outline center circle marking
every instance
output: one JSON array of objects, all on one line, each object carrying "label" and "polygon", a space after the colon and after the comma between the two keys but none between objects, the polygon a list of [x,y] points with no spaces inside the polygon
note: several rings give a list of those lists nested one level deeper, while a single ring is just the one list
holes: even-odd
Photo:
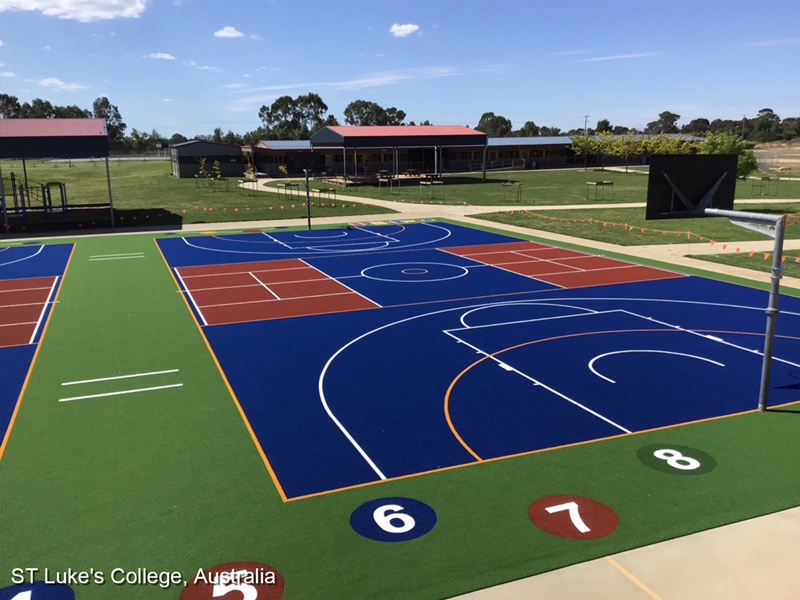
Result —
[{"label": "center circle marking", "polygon": [[369,279],[388,282],[397,282],[404,283],[409,282],[422,283],[446,281],[460,278],[468,274],[469,270],[463,266],[446,263],[422,262],[404,262],[400,263],[389,263],[374,265],[361,270],[361,275]]}]

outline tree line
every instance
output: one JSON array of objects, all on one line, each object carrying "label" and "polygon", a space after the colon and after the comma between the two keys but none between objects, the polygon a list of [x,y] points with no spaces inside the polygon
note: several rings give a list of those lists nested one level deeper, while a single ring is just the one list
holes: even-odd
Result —
[{"label": "tree line", "polygon": [[[180,133],[174,133],[168,138],[154,129],[150,132],[133,129],[126,135],[127,126],[124,122],[117,106],[112,104],[107,97],[96,98],[90,110],[75,105],[59,106],[38,98],[21,104],[17,97],[0,93],[0,118],[105,118],[113,151],[145,152],[154,148],[196,139],[238,145],[254,145],[260,140],[306,140],[322,127],[340,125],[338,119],[328,112],[328,107],[318,94],[310,93],[295,97],[287,95],[279,97],[270,106],[262,105],[257,113],[261,125],[255,129],[241,134],[218,127],[210,134],[196,134],[191,139]],[[516,131],[510,119],[492,112],[484,112],[474,128],[492,137],[591,136],[606,134],[624,136],[631,134],[677,134],[702,136],[722,133],[734,135],[747,142],[765,142],[800,138],[800,117],[780,118],[771,108],[762,108],[753,119],[732,120],[696,118],[681,126],[677,124],[682,116],[669,111],[662,112],[642,130],[613,124],[607,119],[598,120],[595,127],[576,128],[564,131],[557,127],[540,126],[531,120],[526,122]],[[383,107],[374,102],[358,99],[345,106],[343,116],[345,125],[431,125],[428,119],[417,124],[413,121],[406,123],[406,112],[395,107]]]},{"label": "tree line", "polygon": [[597,156],[602,170],[606,156],[624,157],[627,172],[630,157],[660,154],[733,154],[738,156],[737,176],[744,177],[757,170],[757,158],[747,142],[733,132],[706,132],[704,139],[686,138],[681,134],[663,133],[642,135],[630,131],[623,135],[616,135],[608,131],[597,134],[590,134],[586,132],[571,136],[571,147],[576,155],[586,157]]}]

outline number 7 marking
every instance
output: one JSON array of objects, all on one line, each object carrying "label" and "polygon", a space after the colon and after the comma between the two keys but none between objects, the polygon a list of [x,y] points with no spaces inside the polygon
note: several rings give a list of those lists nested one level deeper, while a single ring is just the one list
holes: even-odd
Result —
[{"label": "number 7 marking", "polygon": [[575,527],[582,533],[589,533],[591,530],[583,521],[579,513],[579,508],[577,503],[573,501],[545,508],[548,513],[553,514],[557,512],[568,511],[570,519]]}]

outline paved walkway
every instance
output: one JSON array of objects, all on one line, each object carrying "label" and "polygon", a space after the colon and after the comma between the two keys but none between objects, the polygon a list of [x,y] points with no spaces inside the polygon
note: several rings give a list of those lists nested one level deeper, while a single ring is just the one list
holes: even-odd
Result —
[{"label": "paved walkway", "polygon": [[[486,206],[406,203],[337,193],[337,200],[357,202],[398,211],[394,214],[361,215],[355,218],[359,221],[376,221],[400,219],[446,218],[474,225],[489,226],[515,233],[527,234],[554,241],[578,244],[604,252],[619,252],[693,268],[736,276],[747,280],[765,282],[769,281],[769,275],[763,272],[691,258],[690,255],[705,255],[725,253],[720,244],[712,246],[707,242],[679,244],[662,244],[635,246],[624,246],[472,218],[481,214],[504,211],[511,209],[538,212],[553,210],[595,210],[601,208],[644,208],[646,203],[603,203],[568,205],[552,205]],[[185,230],[204,230],[226,228],[245,228],[274,225],[278,223],[282,226],[306,226],[306,219],[291,219],[269,222],[230,223],[214,225],[186,225]],[[751,250],[767,253],[773,250],[773,240],[756,241],[726,242],[732,253],[737,246]],[[797,203],[798,199],[758,199],[736,200],[737,204],[754,205],[780,203]],[[342,224],[342,217],[313,218],[315,224]],[[800,278],[783,277],[782,286],[800,289]],[[785,250],[800,250],[800,240],[786,240],[784,246]],[[259,180],[259,189],[277,194],[276,189],[266,185],[275,180]]]}]

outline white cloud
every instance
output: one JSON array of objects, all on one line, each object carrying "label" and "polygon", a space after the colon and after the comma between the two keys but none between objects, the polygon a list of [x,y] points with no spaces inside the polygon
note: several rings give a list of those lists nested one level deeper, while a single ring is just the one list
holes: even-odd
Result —
[{"label": "white cloud", "polygon": [[40,86],[58,91],[72,91],[80,89],[89,89],[88,86],[75,83],[66,83],[56,78],[55,77],[40,79],[38,82]]},{"label": "white cloud", "polygon": [[196,69],[199,70],[213,72],[218,72],[221,70],[217,67],[213,66],[197,66]]},{"label": "white cloud", "polygon": [[227,84],[221,87],[228,89],[236,89],[245,88],[249,85],[245,83],[234,83],[230,84]]},{"label": "white cloud", "polygon": [[251,40],[259,41],[262,39],[261,36],[253,34],[249,36]]},{"label": "white cloud", "polygon": [[235,111],[250,110],[253,105],[262,104],[268,99],[265,95],[284,93],[291,90],[300,91],[310,89],[354,90],[402,83],[408,81],[415,81],[428,80],[461,75],[463,71],[457,67],[449,66],[435,66],[430,67],[370,73],[351,79],[332,81],[304,82],[267,86],[242,90],[243,94],[258,94],[239,98],[230,104],[231,109]]},{"label": "white cloud", "polygon": [[649,57],[656,56],[656,53],[639,53],[635,54],[619,55],[582,59],[578,62],[592,62],[614,60],[619,60],[637,58]]},{"label": "white cloud", "polygon": [[4,43],[1,39],[0,42],[0,47],[4,45]]},{"label": "white cloud", "polygon": [[214,33],[214,37],[229,38],[235,38],[242,37],[244,34],[233,27],[227,26],[219,30]]},{"label": "white cloud", "polygon": [[251,76],[248,74],[243,74],[242,77],[244,78],[248,78]]},{"label": "white cloud", "polygon": [[406,37],[419,30],[419,26],[415,24],[393,24],[389,31],[393,36],[398,37]]},{"label": "white cloud", "polygon": [[86,22],[122,17],[127,18],[138,18],[144,11],[148,0],[0,0],[0,12],[11,10],[32,11],[36,10],[41,11],[43,15]]},{"label": "white cloud", "polygon": [[152,53],[144,56],[145,58],[149,58],[161,60],[175,60],[174,56],[167,53],[163,53],[159,52],[160,53]]},{"label": "white cloud", "polygon": [[11,72],[0,72],[0,77],[15,77],[16,75],[15,73]]},{"label": "white cloud", "polygon": [[43,50],[48,51],[52,50],[50,46],[45,46],[44,45]]},{"label": "white cloud", "polygon": [[164,98],[162,101],[166,103],[170,103],[174,102],[174,99],[168,98]]}]

